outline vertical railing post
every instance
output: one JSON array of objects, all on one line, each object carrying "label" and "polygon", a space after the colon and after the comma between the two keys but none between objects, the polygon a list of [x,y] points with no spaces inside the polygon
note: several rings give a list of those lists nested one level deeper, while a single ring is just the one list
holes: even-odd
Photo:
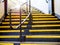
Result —
[{"label": "vertical railing post", "polygon": [[31,0],[29,0],[29,11],[31,15]]},{"label": "vertical railing post", "polygon": [[10,23],[10,29],[12,29],[11,18],[11,13],[12,9],[11,8],[9,13]]},{"label": "vertical railing post", "polygon": [[52,2],[52,15],[55,15],[54,4],[54,0],[52,0],[51,4]]},{"label": "vertical railing post", "polygon": [[7,0],[4,0],[4,15],[7,16],[8,15],[7,12]]},{"label": "vertical railing post", "polygon": [[[20,42],[22,42],[22,31],[21,27],[22,25],[20,25],[20,38]],[[21,24],[21,6],[20,8],[20,24]]]},{"label": "vertical railing post", "polygon": [[31,0],[29,0],[29,9],[30,17],[29,15],[30,23],[31,24],[32,23],[32,19],[31,8]]}]

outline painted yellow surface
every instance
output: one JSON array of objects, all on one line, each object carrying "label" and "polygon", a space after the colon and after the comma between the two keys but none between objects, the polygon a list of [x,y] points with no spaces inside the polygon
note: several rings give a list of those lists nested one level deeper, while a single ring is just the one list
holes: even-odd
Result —
[{"label": "painted yellow surface", "polygon": [[[20,32],[20,30],[0,30],[0,32]],[[24,32],[24,30],[21,31]]]},{"label": "painted yellow surface", "polygon": [[29,32],[60,32],[60,29],[46,29],[44,30],[29,30]]},{"label": "painted yellow surface", "polygon": [[0,45],[15,45],[12,43],[0,43]]},{"label": "painted yellow surface", "polygon": [[[31,23],[35,24],[34,23],[38,24],[39,23],[60,23],[60,21],[34,21]],[[20,22],[11,22],[11,24],[20,24]],[[2,24],[10,24],[10,22],[2,22]],[[25,23],[24,21],[24,24],[28,24],[27,20]]]},{"label": "painted yellow surface", "polygon": [[5,36],[7,35],[3,35],[1,36],[0,37],[1,38],[19,38],[21,36],[17,35],[9,35]]},{"label": "painted yellow surface", "polygon": [[[38,15],[40,16],[34,15],[35,16],[32,15],[33,18],[38,17],[36,18],[41,17],[56,17],[54,16],[42,16]],[[20,18],[20,16],[16,16],[18,15],[14,16],[11,16],[11,18]],[[27,17],[23,15],[22,18],[26,18]],[[10,16],[5,17],[8,18],[10,18]]]},{"label": "painted yellow surface", "polygon": [[60,35],[27,35],[26,38],[60,38]]},{"label": "painted yellow surface", "polygon": [[[20,24],[20,22],[11,22],[11,24]],[[2,22],[2,24],[10,24],[10,22]],[[24,22],[23,24],[28,24],[28,22]]]},{"label": "painted yellow surface", "polygon": [[19,44],[22,45],[57,45],[55,44],[28,44],[24,43],[26,44]]},{"label": "painted yellow surface", "polygon": [[[37,27],[51,27],[52,25],[52,27],[56,26],[60,26],[60,24],[53,24],[49,25],[50,24],[46,25],[32,25],[32,28]],[[0,26],[0,28],[10,28],[10,26]],[[27,27],[27,25],[22,25],[22,29],[23,28]],[[16,26],[13,26],[11,27],[16,28]]]}]

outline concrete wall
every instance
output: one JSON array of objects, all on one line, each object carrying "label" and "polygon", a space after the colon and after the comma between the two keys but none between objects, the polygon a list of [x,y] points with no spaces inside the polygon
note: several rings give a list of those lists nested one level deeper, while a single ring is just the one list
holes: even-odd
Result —
[{"label": "concrete wall", "polygon": [[0,3],[0,20],[4,14],[4,3]]},{"label": "concrete wall", "polygon": [[55,13],[60,14],[60,0],[53,0],[55,1],[54,5],[55,3]]},{"label": "concrete wall", "polygon": [[54,7],[55,5],[54,9],[55,7],[55,12],[56,16],[60,19],[60,0],[54,0]]}]

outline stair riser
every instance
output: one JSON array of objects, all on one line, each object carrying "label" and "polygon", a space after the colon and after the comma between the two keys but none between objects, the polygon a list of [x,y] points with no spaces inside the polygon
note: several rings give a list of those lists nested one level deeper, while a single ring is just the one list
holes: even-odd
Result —
[{"label": "stair riser", "polygon": [[40,38],[42,39],[26,39],[26,41],[33,42],[31,41],[36,42],[60,42],[60,39],[52,39],[54,38],[50,39],[46,39]]}]

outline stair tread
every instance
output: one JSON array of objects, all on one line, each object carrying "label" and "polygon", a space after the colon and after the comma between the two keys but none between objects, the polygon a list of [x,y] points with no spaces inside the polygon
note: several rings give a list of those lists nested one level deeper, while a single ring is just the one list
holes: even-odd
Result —
[{"label": "stair tread", "polygon": [[[20,22],[11,22],[11,24],[20,24]],[[10,24],[10,22],[2,22],[2,24]],[[28,22],[24,22],[24,24],[28,24]]]},{"label": "stair tread", "polygon": [[[60,27],[59,23],[58,25],[32,25],[32,28],[37,27],[58,27],[56,26]],[[10,26],[0,26],[0,28],[10,28]],[[26,25],[21,26],[25,28],[28,26]],[[14,28],[16,28],[16,26],[11,26]]]},{"label": "stair tread", "polygon": [[[20,30],[0,30],[0,34],[2,32],[20,32]],[[21,31],[24,32],[24,30]]]},{"label": "stair tread", "polygon": [[26,38],[60,38],[60,35],[26,35]]},{"label": "stair tread", "polygon": [[60,32],[60,29],[43,29],[37,30],[39,29],[35,30],[29,30],[29,32]]},{"label": "stair tread", "polygon": [[[32,21],[32,23],[37,23],[35,24],[44,23],[60,23],[60,21]],[[10,24],[10,22],[6,22],[2,22],[2,24]],[[11,22],[13,24],[20,24],[20,22]],[[24,24],[28,24],[28,22],[24,22]]]},{"label": "stair tread", "polygon": [[[39,14],[40,15],[52,15],[50,14]],[[23,14],[21,15],[27,15],[25,14],[27,13]],[[33,15],[37,15],[37,14],[33,14]]]},{"label": "stair tread", "polygon": [[20,36],[18,35],[0,35],[0,38],[20,38]]},{"label": "stair tread", "polygon": [[[38,19],[39,18],[35,19],[31,19],[33,20],[37,20],[35,21],[40,20],[59,20],[56,18],[52,18],[54,19],[48,18],[50,19],[45,18],[41,19],[42,18]],[[21,20],[19,19],[10,19],[13,20]],[[5,19],[5,21],[9,21],[9,19]],[[23,18],[22,20],[24,20]],[[29,20],[28,18],[27,20]]]},{"label": "stair tread", "polygon": [[3,42],[4,43],[0,42],[0,45],[14,45],[14,43],[8,42],[9,43]]},{"label": "stair tread", "polygon": [[[56,17],[54,16],[31,16],[34,17]],[[11,18],[20,18],[20,16],[11,16]],[[6,18],[10,18],[8,15]],[[25,17],[27,16],[22,16],[22,18]]]}]

